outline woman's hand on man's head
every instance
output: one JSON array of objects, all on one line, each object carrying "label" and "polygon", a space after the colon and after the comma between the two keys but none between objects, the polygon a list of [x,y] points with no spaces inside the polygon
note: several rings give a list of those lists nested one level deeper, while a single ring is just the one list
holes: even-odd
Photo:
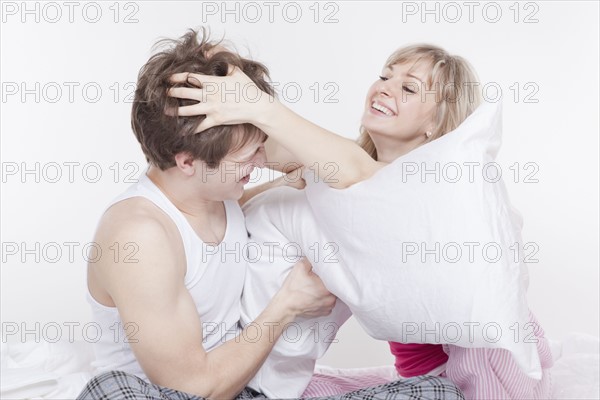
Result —
[{"label": "woman's hand on man's head", "polygon": [[176,87],[169,89],[168,95],[181,99],[196,100],[196,104],[178,107],[178,115],[183,117],[190,116],[206,115],[206,117],[198,126],[194,133],[201,132],[211,127],[221,125],[231,125],[247,123],[255,123],[268,104],[275,101],[274,97],[265,93],[239,68],[230,66],[227,76],[217,76],[183,72],[171,76],[171,82],[175,84],[188,83],[195,87]]}]

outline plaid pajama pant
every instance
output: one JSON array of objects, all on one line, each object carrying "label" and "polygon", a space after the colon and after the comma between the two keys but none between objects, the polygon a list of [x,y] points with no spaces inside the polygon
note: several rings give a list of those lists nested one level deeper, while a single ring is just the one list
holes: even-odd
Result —
[{"label": "plaid pajama pant", "polygon": [[[151,384],[134,375],[119,371],[110,371],[94,377],[86,386],[78,397],[78,400],[204,400],[204,398],[161,386]],[[389,400],[393,399],[412,400],[465,400],[459,389],[447,379],[433,376],[420,376],[415,378],[404,379],[335,396],[312,398],[314,400]],[[250,388],[246,388],[237,396],[235,400],[268,399],[261,393],[257,392]]]}]

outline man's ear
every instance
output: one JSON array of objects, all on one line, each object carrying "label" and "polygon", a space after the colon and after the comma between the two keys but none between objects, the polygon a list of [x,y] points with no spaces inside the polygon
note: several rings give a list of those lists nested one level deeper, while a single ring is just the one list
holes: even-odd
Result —
[{"label": "man's ear", "polygon": [[196,167],[194,163],[194,159],[190,152],[180,152],[175,155],[175,160],[177,168],[187,176],[192,176],[195,172]]}]

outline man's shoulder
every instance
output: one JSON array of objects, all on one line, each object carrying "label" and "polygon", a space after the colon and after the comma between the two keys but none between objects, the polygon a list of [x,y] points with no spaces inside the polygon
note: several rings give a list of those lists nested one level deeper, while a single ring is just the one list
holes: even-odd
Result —
[{"label": "man's shoulder", "polygon": [[112,204],[101,217],[96,234],[97,240],[101,241],[130,240],[142,241],[152,243],[158,241],[163,241],[172,237],[172,233],[176,228],[174,222],[157,206],[151,201],[143,197],[132,197]]},{"label": "man's shoulder", "polygon": [[141,293],[136,282],[143,276],[146,287],[163,284],[167,286],[171,283],[178,285],[182,280],[186,270],[183,244],[177,235],[177,228],[172,220],[147,198],[135,197],[116,202],[107,209],[101,218],[94,238],[95,248],[99,253],[94,262],[88,263],[88,281],[90,292],[98,298],[103,298],[107,304],[116,304],[115,295],[122,300],[130,298],[128,293]]}]

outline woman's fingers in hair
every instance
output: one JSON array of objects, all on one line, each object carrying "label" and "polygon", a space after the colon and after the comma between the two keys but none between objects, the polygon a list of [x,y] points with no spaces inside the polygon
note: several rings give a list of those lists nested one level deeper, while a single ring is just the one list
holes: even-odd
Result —
[{"label": "woman's fingers in hair", "polygon": [[221,52],[228,52],[228,49],[224,46],[220,44],[215,44],[217,45],[212,46],[209,50],[205,52],[205,56],[208,58],[212,57],[215,54]]},{"label": "woman's fingers in hair", "polygon": [[224,77],[212,75],[205,75],[186,72],[174,74],[170,76],[170,82],[176,84],[187,83],[196,87],[197,88],[208,88],[212,86],[211,91],[215,91],[222,83],[231,82],[246,83],[251,81],[240,68],[231,64],[228,64],[228,70],[227,77]]},{"label": "woman's fingers in hair", "polygon": [[213,119],[208,116],[203,120],[202,120],[200,124],[198,125],[194,131],[195,134],[197,134],[217,125],[218,125]]},{"label": "woman's fingers in hair", "polygon": [[242,72],[240,68],[234,65],[230,64],[228,64],[228,70],[227,75],[230,76],[238,75],[241,71]]},{"label": "woman's fingers in hair", "polygon": [[208,106],[203,103],[199,103],[195,104],[186,106],[182,106],[178,108],[178,116],[186,117],[193,116],[206,115],[209,111]]},{"label": "woman's fingers in hair", "polygon": [[204,75],[195,73],[187,72],[180,73],[175,73],[169,77],[169,81],[174,84],[181,83],[189,83],[195,85],[193,86],[201,87],[204,82],[213,82],[218,81],[219,77],[214,75]]},{"label": "woman's fingers in hair", "polygon": [[174,84],[181,83],[186,83],[188,78],[189,77],[191,73],[185,72],[181,72],[183,73],[176,73],[172,75],[169,77],[169,81]]},{"label": "woman's fingers in hair", "polygon": [[182,87],[176,87],[174,88],[170,88],[167,93],[169,95],[167,96],[183,99],[195,100],[201,102],[205,95],[203,89]]}]

